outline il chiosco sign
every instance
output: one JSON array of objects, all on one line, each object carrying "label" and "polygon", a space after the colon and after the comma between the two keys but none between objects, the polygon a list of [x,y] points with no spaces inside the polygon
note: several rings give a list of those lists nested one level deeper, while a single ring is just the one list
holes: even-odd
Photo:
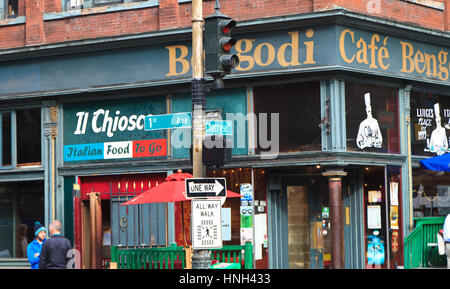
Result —
[{"label": "il chiosco sign", "polygon": [[118,110],[114,112],[114,117],[110,115],[110,110],[98,109],[92,114],[91,121],[89,121],[90,116],[89,112],[82,111],[76,113],[77,119],[77,124],[76,129],[74,132],[75,135],[80,135],[85,134],[88,123],[90,123],[90,127],[93,133],[105,133],[109,137],[113,137],[116,130],[123,131],[127,130],[129,131],[140,130],[144,130],[144,120],[146,115],[143,114],[139,115],[133,114],[129,116],[121,114]]},{"label": "il chiosco sign", "polygon": [[78,162],[98,160],[119,160],[139,158],[167,157],[167,136],[165,131],[150,132],[144,131],[144,118],[150,114],[160,114],[165,111],[165,96],[154,96],[128,99],[121,99],[83,103],[68,103],[64,105],[64,146],[63,153],[65,162]]}]

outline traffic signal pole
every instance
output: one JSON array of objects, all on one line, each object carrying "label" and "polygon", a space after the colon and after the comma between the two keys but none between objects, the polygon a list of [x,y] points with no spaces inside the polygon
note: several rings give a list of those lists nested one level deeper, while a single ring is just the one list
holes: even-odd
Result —
[{"label": "traffic signal pole", "polygon": [[[193,149],[192,154],[193,174],[194,178],[200,178],[205,177],[206,171],[202,161],[202,143],[204,136],[204,125],[203,121],[205,113],[206,103],[206,82],[204,76],[203,53],[203,27],[204,21],[202,15],[202,0],[192,0],[192,71],[193,77],[191,85],[192,97],[192,123]],[[192,269],[208,269],[211,262],[211,254],[210,250],[194,250],[192,258]]]},{"label": "traffic signal pole", "polygon": [[[205,73],[206,73],[214,78],[214,89],[220,89],[224,87],[222,78],[231,72],[231,69],[236,67],[239,63],[239,57],[231,53],[232,46],[236,44],[236,40],[231,37],[231,31],[237,22],[225,15],[221,15],[218,0],[216,2],[215,13],[209,16],[204,20],[202,14],[202,0],[192,0],[192,69],[193,77],[191,85],[192,99],[192,154],[193,174],[194,178],[202,178],[206,177],[206,168],[203,163],[203,140],[205,135],[204,120],[206,105],[206,95],[207,91]],[[210,250],[194,250],[192,261],[192,269],[209,269],[211,262],[211,254]],[[206,64],[204,66],[204,54],[203,42],[205,32],[205,38],[206,51],[205,60]],[[191,232],[195,231],[191,226]]]}]

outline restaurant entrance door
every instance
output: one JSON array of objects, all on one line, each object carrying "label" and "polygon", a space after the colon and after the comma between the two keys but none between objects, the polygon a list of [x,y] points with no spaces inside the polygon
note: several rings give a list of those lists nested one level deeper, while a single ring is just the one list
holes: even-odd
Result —
[{"label": "restaurant entrance door", "polygon": [[289,269],[310,269],[309,236],[309,221],[308,188],[305,186],[287,186],[287,202],[288,224],[288,240],[289,262]]},{"label": "restaurant entrance door", "polygon": [[330,230],[328,221],[329,215],[323,219],[322,210],[328,211],[328,186],[327,179],[321,175],[318,169],[318,173],[308,174],[301,174],[295,177],[285,177],[283,189],[280,193],[280,204],[285,208],[280,211],[285,211],[286,215],[285,219],[286,223],[285,231],[280,241],[282,242],[286,258],[282,268],[297,269],[314,269],[329,268],[331,252],[331,245],[329,239],[329,234]]},{"label": "restaurant entrance door", "polygon": [[365,250],[365,268],[372,269],[391,269],[403,264],[402,239],[401,200],[401,168],[392,166],[381,166],[377,167],[365,167],[363,174],[364,212],[364,228]]}]

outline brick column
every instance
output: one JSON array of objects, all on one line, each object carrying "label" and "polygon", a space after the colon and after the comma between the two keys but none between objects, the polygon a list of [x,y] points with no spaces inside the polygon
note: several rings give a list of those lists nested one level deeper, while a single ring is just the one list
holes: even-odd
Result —
[{"label": "brick column", "polygon": [[178,0],[160,0],[159,3],[159,29],[161,30],[180,27],[179,26],[180,20],[179,13],[179,9]]},{"label": "brick column", "polygon": [[25,36],[25,46],[41,44],[45,42],[45,35],[44,30],[43,15],[45,7],[45,0],[26,0],[26,5],[25,3],[26,11]]},{"label": "brick column", "polygon": [[[60,0],[45,0],[45,12],[61,12],[62,10],[62,1]],[[65,3],[67,3],[66,0]]]},{"label": "brick column", "polygon": [[25,9],[26,1],[24,0],[18,0],[18,16],[25,16]]},{"label": "brick column", "polygon": [[446,0],[445,2],[444,19],[444,30],[446,31],[450,31],[450,10],[449,12],[450,6],[450,0]]}]

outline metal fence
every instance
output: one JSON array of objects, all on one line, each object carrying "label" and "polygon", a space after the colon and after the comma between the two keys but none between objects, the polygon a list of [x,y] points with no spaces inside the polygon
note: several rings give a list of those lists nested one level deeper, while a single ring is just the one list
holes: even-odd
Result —
[{"label": "metal fence", "polygon": [[[110,268],[125,269],[186,269],[186,248],[172,244],[171,246],[162,248],[121,248],[117,246],[111,246],[111,264],[115,264]],[[217,260],[218,262],[243,264],[243,269],[253,269],[253,247],[251,242],[248,242],[244,245],[226,245],[219,249],[211,249],[211,256],[212,260]]]},{"label": "metal fence", "polygon": [[445,267],[446,261],[445,255],[439,255],[437,248],[434,244],[437,244],[437,232],[442,229],[445,217],[428,217],[426,218],[415,218],[416,224],[415,228],[404,241],[404,247],[405,269],[424,267]]}]

